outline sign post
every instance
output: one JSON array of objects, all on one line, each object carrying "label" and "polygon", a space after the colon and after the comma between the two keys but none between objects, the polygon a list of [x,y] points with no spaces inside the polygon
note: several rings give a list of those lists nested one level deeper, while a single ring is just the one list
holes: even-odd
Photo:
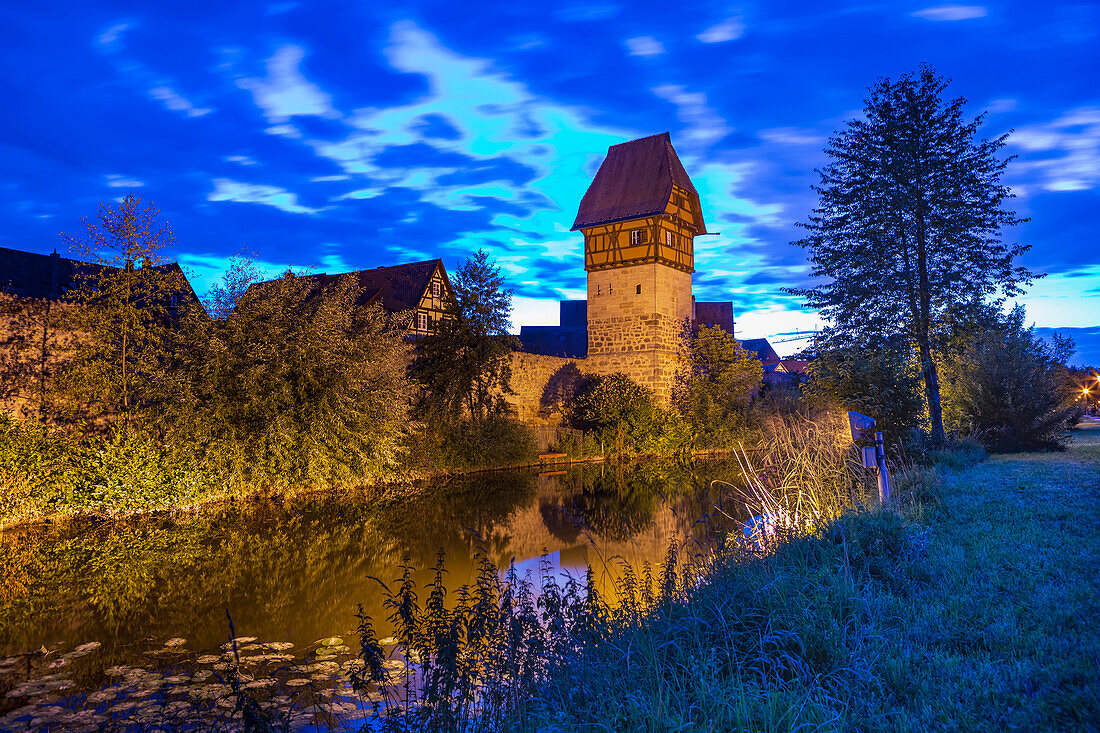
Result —
[{"label": "sign post", "polygon": [[889,473],[886,461],[883,436],[881,432],[873,431],[877,424],[873,418],[850,410],[848,414],[851,436],[854,443],[861,444],[862,460],[862,465],[866,467],[872,467],[877,468],[880,503],[885,504],[889,503],[891,490]]}]

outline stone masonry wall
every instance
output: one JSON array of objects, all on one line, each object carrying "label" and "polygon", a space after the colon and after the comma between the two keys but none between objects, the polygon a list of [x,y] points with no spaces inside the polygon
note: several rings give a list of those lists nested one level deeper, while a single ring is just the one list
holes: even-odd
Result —
[{"label": "stone masonry wall", "polygon": [[590,370],[599,373],[622,372],[653,391],[661,401],[668,403],[680,358],[682,329],[691,315],[691,275],[661,264],[651,263],[642,265],[590,272],[588,278],[588,361]]},{"label": "stone masonry wall", "polygon": [[558,425],[561,420],[561,397],[570,391],[576,380],[593,371],[591,366],[585,359],[572,359],[519,352],[513,352],[511,386],[514,394],[506,396],[507,401],[516,409],[518,420],[530,425]]}]

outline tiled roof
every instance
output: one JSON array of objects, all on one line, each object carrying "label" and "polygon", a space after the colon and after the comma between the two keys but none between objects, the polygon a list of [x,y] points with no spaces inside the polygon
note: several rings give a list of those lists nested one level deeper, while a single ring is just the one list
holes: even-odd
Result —
[{"label": "tiled roof", "polygon": [[[45,255],[0,247],[0,291],[21,297],[57,299],[64,295],[66,290],[77,286],[78,277],[85,272],[90,275],[108,266],[69,259],[56,254]],[[180,268],[176,262],[153,266],[154,270]],[[191,298],[197,299],[188,281]]]},{"label": "tiled roof", "polygon": [[758,339],[747,339],[740,342],[741,348],[755,352],[761,361],[767,363],[780,361],[778,355],[768,341],[764,338]]},{"label": "tiled roof", "polygon": [[323,274],[307,275],[302,278],[323,286],[335,283],[339,278],[350,275],[356,278],[361,291],[358,301],[359,305],[365,305],[380,297],[382,307],[388,312],[393,313],[416,308],[427,289],[436,267],[442,264],[441,258],[425,261],[370,269],[341,274]]},{"label": "tiled roof", "polygon": [[582,200],[572,230],[612,222],[664,213],[675,184],[691,194],[700,226],[699,235],[706,232],[699,208],[698,195],[671,144],[668,132],[612,146]]}]

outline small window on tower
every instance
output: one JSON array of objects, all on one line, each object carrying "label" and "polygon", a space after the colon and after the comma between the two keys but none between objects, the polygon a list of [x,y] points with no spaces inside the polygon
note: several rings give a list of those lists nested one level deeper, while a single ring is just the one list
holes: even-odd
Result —
[{"label": "small window on tower", "polygon": [[635,229],[630,231],[630,241],[631,245],[635,245],[644,244],[647,240],[647,231],[644,229]]},{"label": "small window on tower", "polygon": [[636,286],[636,294],[641,294],[641,285],[639,284],[637,285]]},{"label": "small window on tower", "polygon": [[597,285],[597,295],[600,295],[601,293],[601,286],[599,285]]},{"label": "small window on tower", "polygon": [[668,246],[673,246],[674,240],[674,236],[672,232],[666,230],[665,235],[665,244]]}]

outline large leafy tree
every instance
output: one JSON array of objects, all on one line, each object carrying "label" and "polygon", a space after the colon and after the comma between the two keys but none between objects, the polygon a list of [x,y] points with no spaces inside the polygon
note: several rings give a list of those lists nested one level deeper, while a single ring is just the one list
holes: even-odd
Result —
[{"label": "large leafy tree", "polygon": [[140,198],[130,193],[122,202],[103,202],[95,219],[81,218],[82,233],[64,236],[79,260],[87,262],[78,267],[76,288],[68,294],[73,329],[78,338],[60,380],[71,405],[82,404],[92,416],[120,417],[130,423],[150,398],[149,389],[169,349],[179,298],[190,290],[179,266],[165,263],[159,253],[175,241],[171,229],[152,204],[143,205]]},{"label": "large leafy tree", "polygon": [[[407,347],[403,339],[409,320],[386,314],[379,306],[359,306],[360,291],[353,277],[347,275],[329,286],[318,287],[315,281],[286,272],[281,278],[255,285],[236,300],[234,309],[221,319],[190,318],[185,325],[167,378],[170,396],[167,419],[178,431],[177,437],[246,475],[310,482],[357,480],[381,476],[399,462],[410,394],[404,372]],[[228,291],[241,275],[233,266],[219,287]]]},{"label": "large leafy tree", "polygon": [[754,353],[744,350],[732,335],[721,328],[704,326],[689,339],[686,368],[677,376],[676,404],[698,431],[713,432],[734,428],[739,417],[748,407],[754,392],[759,387],[763,374],[762,364]]},{"label": "large leafy tree", "polygon": [[805,226],[810,234],[796,243],[810,251],[814,276],[825,279],[819,286],[791,290],[827,318],[826,338],[835,344],[866,344],[877,338],[904,338],[918,350],[924,392],[933,438],[944,439],[939,382],[934,354],[945,334],[939,327],[951,312],[1018,294],[1035,275],[1013,263],[1028,247],[1001,243],[1001,229],[1023,222],[1004,206],[1013,195],[1000,181],[1009,158],[998,157],[1008,133],[989,139],[978,137],[983,115],[968,121],[964,118],[965,98],[943,99],[948,82],[925,65],[917,74],[876,82],[865,101],[865,119],[852,120],[830,140],[826,152],[832,160],[819,170],[818,203]]},{"label": "large leafy tree", "polygon": [[511,353],[516,346],[515,339],[507,332],[511,311],[512,290],[506,289],[498,267],[491,262],[487,252],[480,250],[459,267],[451,281],[455,298],[446,317],[437,321],[435,333],[421,339],[416,346],[416,355],[410,367],[410,375],[423,389],[417,410],[425,419],[441,419],[453,423],[467,416],[476,423],[510,411],[503,395],[510,393]]}]

